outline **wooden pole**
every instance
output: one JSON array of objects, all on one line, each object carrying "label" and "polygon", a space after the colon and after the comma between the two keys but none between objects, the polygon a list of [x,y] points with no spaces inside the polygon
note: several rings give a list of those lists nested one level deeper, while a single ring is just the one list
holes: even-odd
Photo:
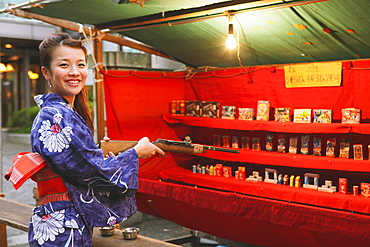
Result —
[{"label": "wooden pole", "polygon": [[[95,124],[97,125],[95,129],[97,130],[96,137],[98,142],[104,138],[106,134],[105,110],[104,93],[104,78],[96,69],[95,72],[95,90],[96,110],[95,114],[96,118]],[[97,64],[101,64],[103,60],[102,51],[102,41],[99,39],[94,39],[94,54],[96,61]],[[98,67],[99,70],[102,66]]]},{"label": "wooden pole", "polygon": [[[6,247],[8,246],[7,241],[7,236],[6,225],[4,224],[0,224],[0,246],[2,247]],[[0,193],[0,197],[4,197],[4,194],[2,193]]]}]

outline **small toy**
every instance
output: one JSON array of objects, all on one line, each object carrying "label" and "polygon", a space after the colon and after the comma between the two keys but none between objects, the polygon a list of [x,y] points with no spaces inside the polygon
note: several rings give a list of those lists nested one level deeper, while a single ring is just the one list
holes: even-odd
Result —
[{"label": "small toy", "polygon": [[331,123],[332,121],[332,110],[330,109],[314,109],[313,112],[313,122],[316,123]]},{"label": "small toy", "polygon": [[342,109],[342,123],[352,124],[356,124],[360,123],[360,109],[350,108],[345,108],[347,109]]},{"label": "small toy", "polygon": [[289,108],[275,108],[275,121],[280,122],[290,122],[290,113],[291,109]]},{"label": "small toy", "polygon": [[289,179],[288,175],[284,175],[283,180],[283,185],[288,185],[289,181]]},{"label": "small toy", "polygon": [[278,183],[279,185],[283,185],[283,175],[281,174],[279,174],[278,179]]},{"label": "small toy", "polygon": [[223,147],[228,148],[230,147],[230,136],[226,135],[224,135],[223,138]]},{"label": "small toy", "polygon": [[256,120],[268,121],[269,119],[270,105],[270,101],[262,100],[258,100],[257,105],[257,111]]},{"label": "small toy", "polygon": [[353,196],[358,196],[359,188],[358,186],[353,186]]},{"label": "small toy", "polygon": [[331,137],[333,138],[328,138],[327,143],[326,152],[326,156],[329,157],[335,157],[335,150],[336,142],[336,138]]},{"label": "small toy", "polygon": [[318,191],[332,193],[336,192],[336,186],[332,186],[332,181],[330,180],[325,180],[325,184],[318,188]]},{"label": "small toy", "polygon": [[259,151],[261,149],[260,146],[260,139],[258,138],[252,138],[252,150],[255,151]]},{"label": "small toy", "polygon": [[266,136],[266,143],[265,147],[266,151],[273,151],[273,134],[271,133],[267,133]]},{"label": "small toy", "polygon": [[258,171],[254,171],[253,170],[252,175],[249,176],[246,180],[246,181],[255,182],[262,182],[262,178],[263,177],[259,176],[259,172]]},{"label": "small toy", "polygon": [[237,119],[242,120],[247,120],[252,121],[254,117],[254,109],[252,108],[239,108],[239,118]]},{"label": "small toy", "polygon": [[286,139],[284,137],[280,137],[279,139],[278,137],[278,144],[277,151],[281,153],[285,153],[286,145]]},{"label": "small toy", "polygon": [[297,152],[298,140],[298,136],[294,136],[290,138],[289,141],[289,153],[296,154]]},{"label": "small toy", "polygon": [[353,145],[354,153],[354,160],[363,160],[363,153],[362,144],[355,144]]},{"label": "small toy", "polygon": [[300,176],[296,176],[295,181],[295,187],[301,187],[301,180]]},{"label": "small toy", "polygon": [[232,148],[236,148],[236,150],[239,146],[239,140],[238,136],[232,136]]},{"label": "small toy", "polygon": [[222,106],[222,114],[221,118],[226,119],[235,119],[236,107],[234,106]]},{"label": "small toy", "polygon": [[348,179],[346,178],[339,178],[339,192],[345,194],[347,194],[348,188]]},{"label": "small toy", "polygon": [[344,158],[349,158],[350,146],[350,139],[343,138],[341,142],[340,143],[340,152],[339,157]]},{"label": "small toy", "polygon": [[228,177],[232,177],[232,172],[231,167],[227,166],[223,166],[223,177],[230,178]]},{"label": "small toy", "polygon": [[317,137],[313,138],[313,155],[317,156],[321,156],[321,139],[319,138],[315,138]]},{"label": "small toy", "polygon": [[309,135],[303,135],[301,138],[301,153],[306,155],[308,154],[308,150],[310,137]]},{"label": "small toy", "polygon": [[[304,182],[303,187],[306,188],[313,189],[317,190],[318,188],[318,181],[320,176],[319,174],[311,173],[305,173],[304,176]],[[310,180],[312,180],[313,178],[313,184],[310,184]]]},{"label": "small toy", "polygon": [[[270,183],[277,184],[278,182],[278,174],[277,170],[268,168],[265,168],[265,177],[264,181],[268,183]],[[270,174],[273,174],[273,177],[271,178]]]},{"label": "small toy", "polygon": [[360,184],[361,190],[361,195],[364,197],[370,197],[370,183],[362,183]]},{"label": "small toy", "polygon": [[249,142],[249,137],[243,136],[241,139],[241,149],[250,149]]}]

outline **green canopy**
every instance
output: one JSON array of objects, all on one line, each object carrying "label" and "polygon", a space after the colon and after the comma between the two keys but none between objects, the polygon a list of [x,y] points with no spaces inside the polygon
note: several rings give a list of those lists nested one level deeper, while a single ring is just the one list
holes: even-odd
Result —
[{"label": "green canopy", "polygon": [[[305,1],[301,0],[271,1],[237,1],[188,0],[184,1],[172,0],[135,0],[111,0],[64,0],[62,1],[46,1],[42,8],[34,7],[27,10],[38,14],[67,20],[87,25],[92,25],[99,29],[108,29],[112,32],[129,37],[148,45],[192,67],[230,67],[268,65],[325,61],[365,59],[370,58],[369,27],[370,17],[369,13],[370,5],[370,0],[351,0]],[[232,17],[235,35],[239,45],[236,49],[230,50],[225,47],[228,30],[228,15]]]}]

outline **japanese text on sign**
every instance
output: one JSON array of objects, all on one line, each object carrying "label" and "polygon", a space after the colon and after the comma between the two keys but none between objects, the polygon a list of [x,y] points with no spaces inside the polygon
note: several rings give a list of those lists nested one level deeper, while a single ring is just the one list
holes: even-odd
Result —
[{"label": "japanese text on sign", "polygon": [[302,65],[294,65],[284,66],[285,83],[287,88],[306,87],[316,87],[337,86],[341,86],[342,70],[342,62],[331,62],[329,63],[313,63]]}]

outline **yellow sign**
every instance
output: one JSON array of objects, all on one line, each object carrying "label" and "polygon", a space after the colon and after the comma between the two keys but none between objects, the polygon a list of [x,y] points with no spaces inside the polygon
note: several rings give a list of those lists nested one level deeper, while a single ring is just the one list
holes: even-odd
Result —
[{"label": "yellow sign", "polygon": [[342,70],[342,62],[330,62],[328,63],[313,63],[302,65],[294,65],[284,66],[285,83],[287,88],[306,87],[316,87],[337,86],[341,86]]}]

